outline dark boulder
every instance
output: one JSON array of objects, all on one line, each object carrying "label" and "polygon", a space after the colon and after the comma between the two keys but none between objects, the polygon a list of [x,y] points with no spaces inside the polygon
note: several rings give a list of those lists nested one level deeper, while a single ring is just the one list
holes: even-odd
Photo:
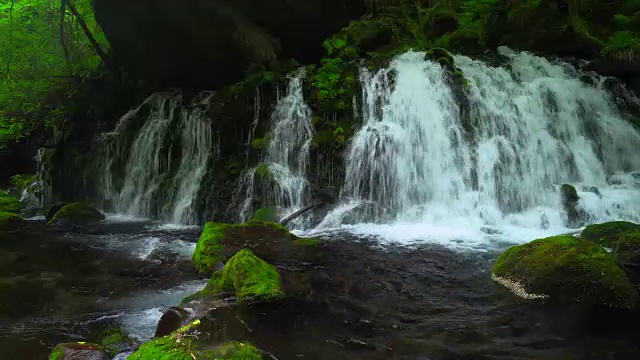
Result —
[{"label": "dark boulder", "polygon": [[187,325],[190,316],[190,312],[184,308],[178,307],[170,307],[162,316],[159,321],[157,325],[156,330],[154,337],[158,338],[166,336],[177,330],[181,327]]}]

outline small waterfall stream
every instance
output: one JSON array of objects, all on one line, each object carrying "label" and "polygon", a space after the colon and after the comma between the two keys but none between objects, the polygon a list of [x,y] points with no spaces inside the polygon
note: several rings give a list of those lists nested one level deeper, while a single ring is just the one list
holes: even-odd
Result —
[{"label": "small waterfall stream", "polygon": [[308,166],[310,145],[313,137],[313,127],[311,123],[311,113],[309,107],[305,104],[302,88],[302,81],[305,75],[305,69],[300,69],[289,76],[289,82],[286,94],[279,97],[270,119],[271,127],[268,136],[268,145],[261,164],[245,171],[237,194],[245,196],[239,207],[239,217],[242,222],[250,219],[254,210],[252,206],[255,195],[256,186],[264,186],[266,196],[262,199],[262,206],[272,206],[278,209],[280,216],[303,208],[308,184],[306,173]]},{"label": "small waterfall stream", "polygon": [[[353,139],[346,155],[346,179],[339,206],[326,217],[319,228],[343,226],[347,217],[355,230],[384,237],[391,235],[396,241],[426,239],[484,242],[486,227],[516,233],[510,241],[528,241],[543,233],[553,234],[565,230],[558,186],[563,183],[576,185],[582,199],[579,204],[593,221],[620,219],[640,221],[640,190],[637,185],[638,173],[630,173],[640,169],[640,134],[617,108],[613,97],[604,87],[605,79],[594,75],[581,73],[567,63],[554,63],[542,58],[501,48],[500,52],[507,61],[506,66],[496,67],[462,56],[455,56],[455,63],[463,72],[467,82],[465,93],[469,106],[468,117],[462,116],[449,79],[439,64],[424,60],[424,52],[409,52],[394,59],[389,67],[372,73],[365,69],[361,70],[363,126]],[[596,186],[600,195],[589,191]]]},{"label": "small waterfall stream", "polygon": [[[219,151],[206,110],[207,99],[189,106],[183,105],[181,95],[153,94],[142,105],[123,116],[113,132],[104,134],[102,140],[102,148],[104,161],[102,178],[103,198],[112,201],[114,210],[120,213],[143,217],[153,217],[179,224],[198,224],[198,215],[195,208],[195,200],[200,188],[200,183],[206,172],[209,158],[218,155]],[[137,122],[143,122],[140,130],[136,129]]]}]

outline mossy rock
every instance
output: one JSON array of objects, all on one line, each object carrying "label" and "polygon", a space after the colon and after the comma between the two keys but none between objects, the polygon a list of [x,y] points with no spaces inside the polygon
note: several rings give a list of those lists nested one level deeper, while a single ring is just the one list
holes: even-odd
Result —
[{"label": "mossy rock", "polygon": [[65,206],[70,204],[66,202],[58,202],[49,207],[45,215],[46,219],[47,222],[51,221],[58,211],[64,207]]},{"label": "mossy rock", "polygon": [[588,225],[582,232],[580,236],[583,239],[594,242],[603,246],[610,247],[614,247],[620,239],[620,237],[629,232],[640,230],[640,225],[630,222],[618,221],[599,224]]},{"label": "mossy rock", "polygon": [[71,360],[80,359],[103,360],[108,360],[109,358],[102,346],[95,344],[80,342],[77,343],[66,343],[58,344],[52,351],[49,356],[49,360]]},{"label": "mossy rock", "polygon": [[284,227],[278,223],[254,220],[245,223],[232,225],[220,223],[207,223],[197,244],[193,257],[194,264],[201,274],[210,275],[223,263],[229,259],[236,253],[243,249],[251,249],[256,256],[270,263],[277,265],[291,265],[303,262],[311,262],[322,254],[320,241],[305,240],[292,234]]},{"label": "mossy rock", "polygon": [[280,276],[276,268],[256,256],[249,249],[244,249],[239,252],[228,261],[223,270],[216,271],[201,293],[203,296],[228,292],[235,293],[237,299],[241,302],[245,302],[251,300],[258,300],[266,302],[278,300],[284,296]]},{"label": "mossy rock", "polygon": [[509,288],[518,295],[527,298],[546,298],[553,302],[572,303],[579,303],[626,309],[636,306],[639,297],[638,292],[622,269],[617,266],[613,255],[608,253],[604,248],[592,242],[570,236],[557,236],[533,241],[527,244],[511,247],[498,259],[492,270],[492,275],[496,281]]},{"label": "mossy rock", "polygon": [[130,350],[135,347],[136,341],[131,338],[128,333],[118,326],[115,326],[102,331],[99,336],[101,344],[110,356],[114,356],[120,353]]},{"label": "mossy rock", "polygon": [[249,344],[232,341],[213,346],[207,344],[206,349],[198,342],[196,333],[200,324],[200,320],[196,320],[167,336],[155,339],[142,345],[136,352],[127,357],[127,360],[209,360],[217,359],[234,360],[259,360],[263,359],[261,351],[253,346]]},{"label": "mossy rock", "polygon": [[13,231],[23,229],[28,223],[28,221],[17,215],[13,213],[7,212],[0,212],[0,231]]},{"label": "mossy rock", "polygon": [[67,223],[77,225],[86,225],[106,219],[102,213],[86,204],[81,202],[77,202],[62,207],[53,217],[49,222],[49,224],[54,224]]},{"label": "mossy rock", "polygon": [[640,289],[640,225],[629,222],[618,221],[592,225],[586,227],[581,234],[581,238],[593,242],[611,249],[616,261],[635,285]]},{"label": "mossy rock", "polygon": [[272,207],[265,207],[258,209],[255,213],[252,219],[253,220],[261,221],[266,222],[278,222],[279,220],[278,214],[276,209]]},{"label": "mossy rock", "polygon": [[16,213],[20,213],[23,207],[21,203],[19,198],[12,196],[6,194],[0,191],[0,212]]}]

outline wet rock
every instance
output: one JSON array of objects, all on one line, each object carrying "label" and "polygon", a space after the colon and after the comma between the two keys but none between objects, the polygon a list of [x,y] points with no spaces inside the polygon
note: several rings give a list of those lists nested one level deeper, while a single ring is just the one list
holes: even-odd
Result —
[{"label": "wet rock", "polygon": [[598,188],[594,186],[586,186],[581,188],[581,190],[585,192],[590,192],[594,194],[599,198],[602,199],[602,195]]},{"label": "wet rock", "polygon": [[104,348],[109,355],[114,356],[121,353],[131,351],[135,349],[138,345],[137,341],[133,339],[120,327],[117,326],[107,329],[100,334],[100,343]]},{"label": "wet rock", "polygon": [[561,187],[561,199],[563,207],[567,215],[567,226],[572,227],[579,227],[584,221],[584,214],[577,207],[579,199],[580,199],[575,188],[568,184],[563,184]]},{"label": "wet rock", "polygon": [[17,215],[12,213],[4,212],[0,212],[0,232],[5,231],[14,231],[24,229],[28,225],[28,221]]},{"label": "wet rock", "polygon": [[307,264],[320,261],[324,256],[322,243],[317,240],[300,238],[292,234],[284,227],[275,223],[255,221],[251,221],[247,223],[234,225],[218,223],[207,223],[197,244],[193,258],[194,263],[200,272],[207,275],[212,274],[219,264],[224,262],[242,249],[249,249],[258,257],[275,266],[303,267]]},{"label": "wet rock", "polygon": [[256,300],[269,302],[280,299],[284,296],[280,275],[275,267],[254,255],[251,250],[245,249],[240,251],[227,262],[223,270],[215,272],[206,286],[197,296],[202,296],[213,295],[223,293],[235,293],[237,299],[241,302]]},{"label": "wet rock", "polygon": [[191,315],[189,311],[183,308],[179,307],[172,307],[165,311],[165,312],[160,319],[157,325],[156,330],[154,337],[157,338],[166,336],[177,330],[181,327],[187,324]]},{"label": "wet rock", "polygon": [[255,213],[252,219],[253,220],[267,222],[278,222],[279,218],[276,209],[272,207],[265,207],[258,209]]},{"label": "wet rock", "polygon": [[572,304],[577,303],[623,309],[633,308],[638,302],[638,292],[624,272],[616,265],[615,258],[602,247],[589,241],[568,236],[557,236],[533,241],[527,244],[511,247],[498,259],[492,270],[493,279],[524,299],[547,299],[553,302]]},{"label": "wet rock", "polygon": [[640,288],[640,224],[637,224],[629,222],[617,221],[605,223],[590,225],[585,228],[581,234],[581,238],[598,244],[611,250],[617,262],[634,284]]},{"label": "wet rock", "polygon": [[47,211],[46,216],[45,214],[46,220],[47,222],[51,221],[58,211],[64,207],[65,206],[70,204],[66,202],[58,202],[51,206]]},{"label": "wet rock", "polygon": [[104,349],[99,345],[79,342],[77,343],[65,343],[57,345],[50,354],[49,360],[108,360],[109,358]]},{"label": "wet rock", "polygon": [[201,346],[197,336],[192,335],[194,326],[188,326],[168,336],[154,340],[145,344],[137,351],[126,359],[141,360],[152,360],[165,359],[170,353],[170,359],[175,360],[198,360],[215,359],[238,360],[259,360],[263,359],[262,351],[250,344],[233,341],[224,342],[216,345],[211,344],[207,344],[206,348]]},{"label": "wet rock", "polygon": [[84,203],[78,202],[63,206],[53,217],[48,224],[73,225],[81,226],[104,220],[105,216],[97,210]]}]

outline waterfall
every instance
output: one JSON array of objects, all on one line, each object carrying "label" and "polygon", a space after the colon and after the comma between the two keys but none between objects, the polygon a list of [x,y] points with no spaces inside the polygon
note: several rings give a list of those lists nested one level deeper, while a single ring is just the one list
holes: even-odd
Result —
[{"label": "waterfall", "polygon": [[[455,56],[455,62],[465,76],[464,104],[455,96],[454,83],[439,64],[425,60],[423,52],[409,52],[395,58],[388,67],[372,73],[366,69],[361,70],[363,125],[354,137],[346,154],[346,179],[341,194],[341,203],[320,225],[325,228],[344,225],[347,213],[356,218],[357,230],[411,240],[440,237],[458,240],[482,241],[481,229],[518,230],[513,241],[531,240],[531,236],[565,229],[558,188],[561,183],[576,185],[581,197],[580,205],[593,222],[617,219],[640,221],[640,190],[637,185],[640,167],[640,134],[617,108],[614,97],[605,88],[606,79],[579,71],[567,64],[501,48],[500,52],[507,64],[498,68],[463,56]],[[394,224],[405,229],[390,228]]]},{"label": "waterfall", "polygon": [[268,135],[268,144],[261,164],[244,172],[238,192],[244,199],[239,206],[238,214],[241,221],[245,221],[251,218],[253,209],[253,200],[256,196],[257,180],[262,186],[261,206],[275,206],[281,215],[295,211],[303,207],[308,184],[306,173],[308,166],[310,145],[313,137],[313,127],[311,123],[311,112],[304,100],[302,82],[305,75],[305,69],[300,69],[289,76],[289,81],[286,94],[279,97],[270,118],[271,128]]},{"label": "waterfall", "polygon": [[198,224],[195,201],[200,187],[200,183],[206,172],[210,156],[217,156],[219,151],[212,132],[210,119],[206,115],[207,96],[202,102],[188,105],[182,104],[182,96],[173,94],[154,94],[139,107],[131,111],[121,118],[114,131],[103,135],[102,142],[103,171],[102,177],[103,198],[110,200],[115,211],[136,216],[157,218],[179,224]]}]

